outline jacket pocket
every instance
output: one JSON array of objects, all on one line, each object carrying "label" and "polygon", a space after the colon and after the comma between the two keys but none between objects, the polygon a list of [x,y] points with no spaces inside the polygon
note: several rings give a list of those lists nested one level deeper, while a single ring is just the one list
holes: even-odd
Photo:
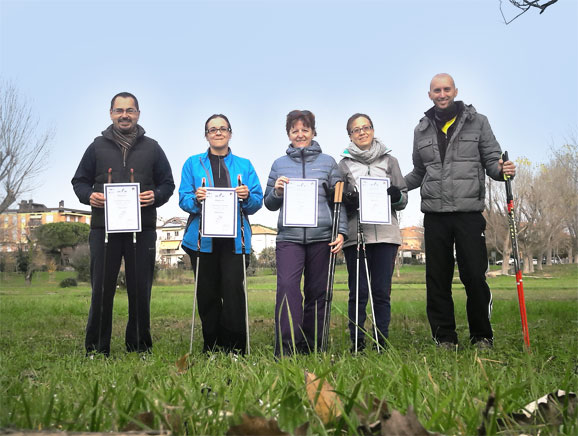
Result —
[{"label": "jacket pocket", "polygon": [[432,162],[434,159],[433,138],[429,137],[418,141],[417,146],[418,152],[424,164]]},{"label": "jacket pocket", "polygon": [[461,133],[458,137],[457,157],[470,160],[471,159],[479,159],[479,153],[478,146],[480,138],[480,133]]}]

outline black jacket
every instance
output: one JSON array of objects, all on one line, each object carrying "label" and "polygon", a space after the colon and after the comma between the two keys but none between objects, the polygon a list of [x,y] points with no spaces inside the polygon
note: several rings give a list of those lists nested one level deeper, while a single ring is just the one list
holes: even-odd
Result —
[{"label": "black jacket", "polygon": [[[125,183],[130,182],[130,170],[134,169],[134,181],[140,183],[140,191],[154,190],[155,202],[153,206],[141,208],[142,228],[149,230],[156,229],[156,208],[166,203],[173,193],[175,186],[170,165],[162,149],[156,141],[144,135],[145,131],[141,126],[137,126],[138,132],[136,141],[127,154],[124,162],[121,147],[113,140],[112,124],[87,148],[71,182],[79,201],[84,204],[90,204],[90,195],[94,192],[103,192],[105,184],[108,178],[108,169],[112,167],[112,183]],[[91,228],[104,228],[104,208],[92,208]]]}]

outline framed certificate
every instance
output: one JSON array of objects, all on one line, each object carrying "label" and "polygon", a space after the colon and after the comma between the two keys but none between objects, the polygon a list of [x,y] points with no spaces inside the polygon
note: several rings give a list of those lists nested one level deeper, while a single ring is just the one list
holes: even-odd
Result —
[{"label": "framed certificate", "polygon": [[216,188],[208,187],[202,210],[202,226],[201,233],[203,237],[224,238],[236,238],[237,234],[238,204],[238,198],[234,188]]},{"label": "framed certificate", "polygon": [[391,204],[389,194],[386,192],[390,185],[390,178],[359,177],[359,204],[360,222],[366,224],[391,224]]},{"label": "framed certificate", "polygon": [[111,233],[142,232],[141,224],[140,187],[140,183],[112,183],[104,185],[105,207],[105,232]]},{"label": "framed certificate", "polygon": [[284,188],[283,211],[283,226],[290,227],[317,227],[318,211],[318,179],[297,179],[291,178]]}]

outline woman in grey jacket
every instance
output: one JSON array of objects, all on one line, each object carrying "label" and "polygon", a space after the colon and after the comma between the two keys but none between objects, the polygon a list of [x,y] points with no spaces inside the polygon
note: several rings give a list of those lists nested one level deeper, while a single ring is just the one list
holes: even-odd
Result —
[{"label": "woman in grey jacket", "polygon": [[[371,334],[364,331],[369,290],[363,259],[359,268],[359,290],[356,290],[357,260],[357,250],[359,242],[359,226],[362,226],[366,246],[367,262],[371,283],[371,287],[379,345],[384,346],[389,334],[389,326],[391,314],[390,298],[391,282],[397,250],[402,241],[396,211],[404,209],[407,203],[407,188],[396,158],[390,155],[390,151],[384,144],[374,137],[373,123],[368,115],[356,113],[350,117],[347,123],[347,132],[352,141],[343,153],[339,166],[346,182],[344,201],[348,215],[350,239],[345,243],[344,251],[348,272],[349,300],[348,309],[350,336],[353,344],[352,351],[362,350],[365,346],[365,336]],[[384,201],[391,201],[391,225],[359,224],[358,217],[358,183],[361,176],[386,177],[390,178],[390,186],[387,191],[389,195]],[[358,292],[359,302],[355,301]],[[358,310],[357,318],[355,313],[356,306]],[[354,324],[358,319],[358,327]],[[358,238],[352,238],[356,233]]]},{"label": "woman in grey jacket", "polygon": [[[332,224],[332,211],[329,205],[325,188],[333,187],[341,178],[336,162],[332,157],[322,153],[319,144],[312,139],[316,135],[314,114],[309,111],[294,110],[287,115],[286,130],[291,143],[285,154],[273,163],[268,179],[264,202],[268,210],[280,210],[278,221],[278,233],[276,244],[277,292],[275,314],[275,325],[276,339],[275,352],[276,356],[292,354],[296,352],[307,353],[321,347],[321,339],[324,322],[325,298],[330,252],[337,253],[341,250],[347,231],[346,212],[342,210],[338,237],[331,242]],[[291,227],[283,225],[283,200],[285,185],[298,178],[318,179],[318,192],[317,227]],[[304,275],[304,304],[300,288],[301,276]]]}]

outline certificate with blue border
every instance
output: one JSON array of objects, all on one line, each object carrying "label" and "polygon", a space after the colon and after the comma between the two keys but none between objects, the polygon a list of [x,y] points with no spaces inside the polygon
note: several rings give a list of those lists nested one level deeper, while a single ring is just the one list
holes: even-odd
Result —
[{"label": "certificate with blue border", "polygon": [[291,178],[284,188],[283,209],[283,226],[288,227],[317,227],[318,223],[318,179],[303,179]]},{"label": "certificate with blue border", "polygon": [[121,233],[142,232],[141,221],[140,192],[140,183],[112,183],[110,184],[104,184],[105,208],[105,231],[108,233]]},{"label": "certificate with blue border", "polygon": [[236,238],[237,234],[238,200],[237,194],[234,188],[221,188],[207,187],[206,196],[203,202],[202,215],[202,224],[201,233],[203,237],[224,238]]},{"label": "certificate with blue border", "polygon": [[360,223],[367,224],[391,224],[391,204],[390,197],[386,190],[390,187],[390,179],[386,177],[385,178],[369,177],[361,177],[358,179],[359,187],[359,205]]}]

